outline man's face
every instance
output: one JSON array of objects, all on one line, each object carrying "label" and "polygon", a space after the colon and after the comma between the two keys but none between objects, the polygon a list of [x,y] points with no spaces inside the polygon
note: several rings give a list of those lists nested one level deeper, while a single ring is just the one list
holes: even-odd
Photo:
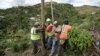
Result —
[{"label": "man's face", "polygon": [[49,24],[50,24],[50,21],[46,22]]}]

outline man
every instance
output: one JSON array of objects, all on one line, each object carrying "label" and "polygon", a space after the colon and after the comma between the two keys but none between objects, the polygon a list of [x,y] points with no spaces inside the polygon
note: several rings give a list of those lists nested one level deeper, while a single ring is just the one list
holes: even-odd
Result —
[{"label": "man", "polygon": [[40,38],[41,39],[40,35],[41,31],[41,28],[39,22],[35,22],[33,27],[31,29],[31,38],[33,46],[33,54],[35,55],[38,51],[40,48],[41,42]]},{"label": "man", "polygon": [[52,33],[54,34],[53,38],[53,42],[51,52],[49,56],[53,56],[55,52],[55,51],[57,48],[55,47],[58,47],[59,41],[59,36],[61,31],[61,27],[58,23],[58,21],[54,21],[53,26],[53,27]]},{"label": "man", "polygon": [[58,53],[58,56],[63,56],[60,54],[63,54],[63,51],[66,51],[66,41],[68,41],[68,33],[71,29],[71,25],[70,27],[69,22],[66,18],[63,23],[62,30],[60,36],[60,41]]},{"label": "man", "polygon": [[47,39],[46,37],[47,43],[47,49],[51,49],[52,43],[52,37],[53,39],[52,35],[53,37],[52,28],[53,26],[51,22],[51,19],[48,18],[46,21],[47,22],[46,25],[46,31]]}]

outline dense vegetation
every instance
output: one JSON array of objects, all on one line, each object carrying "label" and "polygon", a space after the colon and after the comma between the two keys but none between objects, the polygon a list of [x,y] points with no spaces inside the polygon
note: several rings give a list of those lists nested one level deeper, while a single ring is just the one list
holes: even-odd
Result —
[{"label": "dense vegetation", "polygon": [[[30,30],[31,26],[33,23],[33,21],[29,19],[32,17],[33,17],[37,19],[37,18],[41,18],[40,17],[36,15],[40,15],[40,4],[37,4],[37,5],[25,7],[19,6],[20,7],[15,7],[4,10],[0,10],[0,49],[11,48],[12,48],[12,50],[17,52],[23,50],[24,50],[28,47],[30,42],[31,42],[30,39]],[[100,9],[98,9],[98,11],[93,14],[89,13],[79,14],[77,10],[71,5],[67,4],[63,4],[53,3],[54,7],[54,16],[55,20],[58,20],[60,22],[67,17],[68,17],[68,18],[71,23],[70,24],[77,30],[72,30],[69,35],[71,39],[70,39],[69,43],[75,50],[75,48],[82,51],[88,47],[90,47],[93,39],[91,36],[90,31],[91,28],[92,30],[93,26],[96,30],[100,30],[99,27],[100,29]],[[51,18],[51,13],[50,4],[48,3],[46,3],[45,10],[45,18]],[[75,44],[78,42],[80,42],[79,44]],[[84,43],[85,41],[89,41],[88,42]],[[79,29],[81,30],[78,30]],[[74,41],[76,42],[73,42]]]}]

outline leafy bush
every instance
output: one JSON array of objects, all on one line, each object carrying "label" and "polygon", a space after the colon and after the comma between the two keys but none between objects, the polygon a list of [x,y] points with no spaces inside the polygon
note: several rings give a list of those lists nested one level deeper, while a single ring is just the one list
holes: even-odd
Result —
[{"label": "leafy bush", "polygon": [[25,49],[29,47],[28,46],[27,42],[19,42],[21,43],[16,42],[14,43],[13,43],[11,47],[14,52],[18,52],[20,51],[27,50]]},{"label": "leafy bush", "polygon": [[83,51],[87,49],[89,47],[90,47],[93,40],[93,39],[88,31],[87,31],[83,29],[81,29],[73,28],[69,34],[69,38],[70,36],[69,41],[69,45],[70,45],[72,49],[77,49],[81,51]]},{"label": "leafy bush", "polygon": [[13,45],[12,43],[12,49],[15,53],[16,52],[20,51],[20,49],[18,45],[18,43],[14,43]]},{"label": "leafy bush", "polygon": [[23,42],[19,44],[20,50],[26,50],[26,49],[28,46],[27,42]]},{"label": "leafy bush", "polygon": [[2,39],[4,40],[0,40],[0,47],[1,49],[5,49],[7,46],[6,40]]}]

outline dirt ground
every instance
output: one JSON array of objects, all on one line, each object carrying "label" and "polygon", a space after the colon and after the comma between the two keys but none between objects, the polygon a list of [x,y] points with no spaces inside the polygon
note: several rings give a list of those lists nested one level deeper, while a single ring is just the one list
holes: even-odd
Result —
[{"label": "dirt ground", "polygon": [[32,49],[29,49],[23,52],[19,52],[17,53],[12,52],[10,49],[5,51],[5,56],[33,56],[32,53]]},{"label": "dirt ground", "polygon": [[[19,52],[15,53],[10,49],[5,50],[5,55],[3,56],[42,56],[42,54],[40,50],[36,55],[33,55],[32,52],[32,48],[28,48],[28,49],[22,52]],[[46,56],[48,56],[50,52],[51,51],[47,51],[46,54]]]}]

